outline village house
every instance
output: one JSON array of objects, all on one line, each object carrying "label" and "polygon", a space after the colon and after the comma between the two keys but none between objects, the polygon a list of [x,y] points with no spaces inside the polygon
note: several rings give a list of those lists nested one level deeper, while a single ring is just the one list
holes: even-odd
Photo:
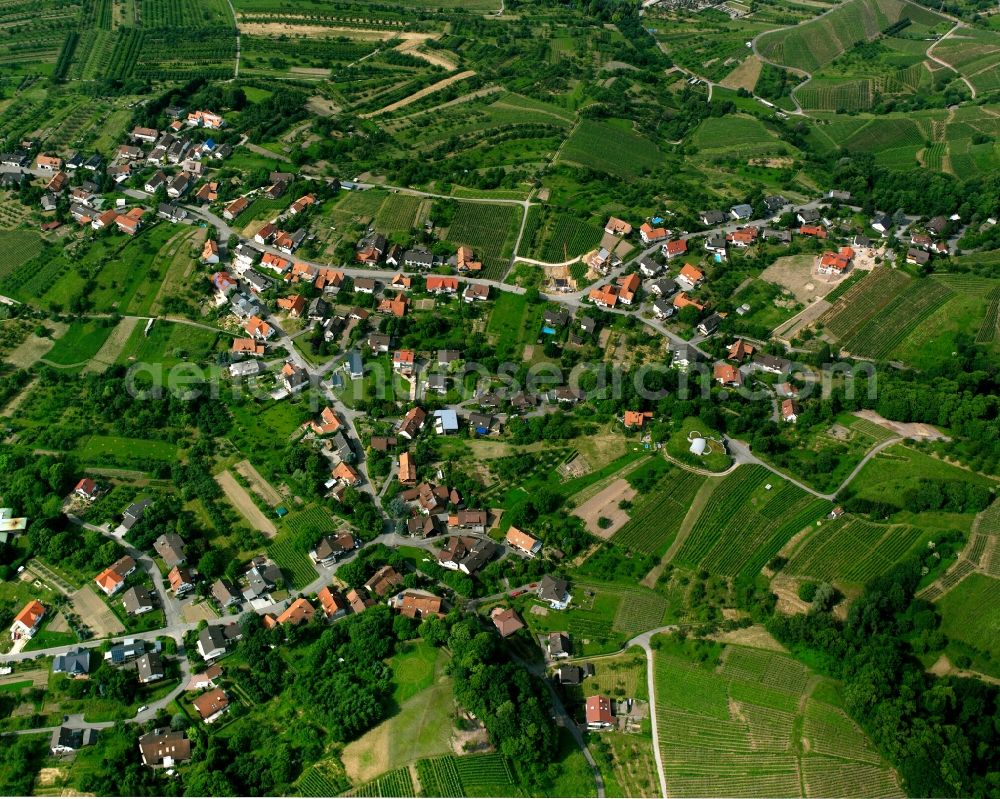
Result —
[{"label": "village house", "polygon": [[632,231],[632,225],[625,221],[614,217],[610,217],[604,229],[606,234],[620,236],[628,236]]},{"label": "village house", "polygon": [[513,608],[494,607],[490,614],[490,618],[496,628],[502,637],[507,638],[526,626]]},{"label": "village house", "polygon": [[653,278],[662,272],[664,267],[656,261],[647,256],[643,256],[638,262],[640,274],[646,278]]},{"label": "village house", "polygon": [[554,578],[549,575],[545,575],[541,580],[537,591],[539,599],[548,603],[551,609],[556,610],[565,610],[573,598],[568,592],[568,582],[560,578]]},{"label": "village house", "polygon": [[786,375],[791,371],[792,365],[791,361],[780,357],[767,354],[761,354],[753,357],[752,362],[754,369],[778,375]]},{"label": "village house", "polygon": [[617,286],[609,284],[591,290],[588,297],[597,307],[605,309],[614,308],[617,304],[619,297],[618,295],[619,291]]},{"label": "village house", "polygon": [[737,339],[730,347],[728,351],[727,358],[734,361],[741,363],[753,355],[756,350],[754,345],[748,343],[742,339]]},{"label": "village house", "polygon": [[434,262],[434,258],[432,254],[426,251],[413,249],[405,251],[402,256],[404,264],[408,267],[416,269],[428,269],[432,267]]},{"label": "village house", "polygon": [[676,281],[668,278],[662,278],[652,282],[647,286],[650,293],[659,297],[666,298],[671,296],[677,291],[678,287]]},{"label": "village house", "polygon": [[686,240],[680,239],[668,241],[662,245],[661,250],[663,255],[669,261],[676,257],[682,256],[687,253],[687,244]]},{"label": "village house", "polygon": [[133,586],[126,591],[122,598],[123,607],[127,614],[131,616],[138,616],[152,611],[154,607],[154,601],[152,596],[148,590],[141,586]]},{"label": "village house", "polygon": [[418,621],[429,618],[444,618],[442,598],[428,591],[416,589],[407,589],[394,596],[388,603],[390,607],[396,610],[402,615]]},{"label": "village house", "polygon": [[87,501],[92,501],[98,497],[101,492],[96,481],[90,478],[81,478],[76,485],[73,494]]},{"label": "village house", "polygon": [[834,275],[840,275],[847,271],[855,254],[851,247],[843,247],[837,252],[827,252],[822,255],[819,266],[817,270],[819,274]]},{"label": "village house", "polygon": [[793,399],[789,398],[782,401],[781,406],[781,414],[783,421],[790,423],[795,423],[797,420],[797,416],[800,410],[798,403]]},{"label": "village house", "polygon": [[220,688],[215,688],[203,694],[195,699],[192,703],[204,723],[210,724],[216,721],[225,713],[229,706],[229,699],[226,693]]},{"label": "village house", "polygon": [[176,534],[172,533],[168,533],[157,538],[153,545],[157,554],[164,562],[168,568],[184,564],[186,561],[185,544],[182,538]]},{"label": "village house", "polygon": [[323,537],[314,549],[310,553],[310,557],[318,564],[327,566],[337,561],[341,556],[354,552],[360,543],[352,534],[344,532],[336,535],[328,535]]},{"label": "village house", "polygon": [[925,251],[914,248],[908,248],[905,259],[907,264],[922,266],[928,263],[931,257],[930,254]]},{"label": "village house", "polygon": [[377,233],[359,242],[355,258],[358,263],[372,265],[378,264],[387,246],[387,242],[384,235]]},{"label": "village house", "polygon": [[457,293],[459,286],[459,282],[457,278],[448,276],[433,275],[426,277],[426,289],[428,293],[439,295],[453,295]]},{"label": "village house", "polygon": [[670,231],[660,226],[655,227],[647,222],[643,222],[639,230],[640,238],[644,244],[649,245],[655,244],[665,240],[670,236]]},{"label": "village house", "polygon": [[478,301],[487,301],[490,296],[490,286],[483,284],[468,284],[463,293],[463,300],[467,303],[472,303]]},{"label": "village house", "polygon": [[225,206],[222,216],[228,221],[233,220],[249,207],[250,201],[245,197],[239,197],[234,200]]},{"label": "village house", "polygon": [[477,272],[482,270],[482,262],[475,259],[473,248],[463,245],[458,248],[455,258],[455,263],[456,269],[460,272],[468,272],[466,271]]},{"label": "village house", "polygon": [[676,309],[680,310],[686,307],[693,307],[700,311],[705,311],[705,306],[692,299],[684,292],[680,292],[674,296],[671,302]]},{"label": "village house", "polygon": [[55,729],[52,734],[49,748],[52,755],[57,756],[67,755],[85,747],[94,745],[97,741],[98,735],[98,730],[94,728],[73,728],[63,725]]},{"label": "village house", "polygon": [[422,427],[426,419],[426,412],[418,406],[415,406],[408,411],[401,424],[399,431],[400,435],[407,439],[413,440]]},{"label": "village house", "polygon": [[633,273],[629,275],[620,277],[616,280],[619,287],[618,298],[623,305],[631,305],[637,294],[641,286],[641,281],[637,273]]},{"label": "village house", "polygon": [[690,291],[704,282],[704,273],[700,270],[686,262],[679,272],[677,278],[677,283],[686,291]]},{"label": "village house", "polygon": [[309,602],[304,598],[300,597],[293,602],[275,619],[269,616],[265,616],[265,626],[268,626],[268,618],[274,619],[269,626],[283,625],[288,624],[294,626],[311,621],[315,614],[315,610]]},{"label": "village house", "polygon": [[112,596],[124,587],[126,578],[136,570],[136,562],[132,557],[125,555],[98,575],[95,580],[98,586],[106,596]]},{"label": "village house", "polygon": [[136,662],[136,668],[138,681],[142,684],[148,684],[163,679],[166,674],[162,658],[158,652],[151,652],[142,655]]},{"label": "village house", "polygon": [[164,728],[143,735],[137,740],[143,764],[149,767],[170,767],[191,759],[191,742],[183,731],[171,731]]},{"label": "village house", "polygon": [[585,719],[588,730],[595,731],[611,729],[615,723],[615,718],[612,712],[611,700],[607,696],[596,695],[587,698],[586,703]]},{"label": "village house", "polygon": [[750,219],[753,214],[753,207],[748,204],[736,204],[730,210],[730,214],[736,221],[745,221]]},{"label": "village house", "polygon": [[168,574],[168,581],[171,589],[177,598],[195,589],[196,579],[191,569],[185,567],[175,566]]},{"label": "village house", "polygon": [[727,242],[739,248],[746,248],[753,245],[757,240],[759,233],[759,229],[755,227],[745,227],[727,234]]},{"label": "village house", "polygon": [[317,599],[324,614],[329,622],[345,616],[350,606],[344,597],[337,591],[333,590],[329,587],[323,587],[317,594]]},{"label": "village house", "polygon": [[258,316],[251,316],[244,325],[244,330],[251,338],[265,342],[273,336],[275,332],[273,327]]},{"label": "village house", "polygon": [[362,480],[361,476],[352,466],[345,462],[341,462],[332,470],[331,474],[334,479],[341,482],[345,485],[350,486],[356,486],[361,484]]},{"label": "village house", "polygon": [[452,536],[446,540],[442,549],[437,552],[438,563],[444,568],[471,575],[484,566],[496,554],[496,544],[488,538],[477,538],[465,536]]},{"label": "village house", "polygon": [[626,410],[623,415],[623,425],[628,429],[640,429],[644,426],[646,422],[652,420],[654,414],[650,411],[632,411]]},{"label": "village house", "polygon": [[739,387],[742,386],[742,374],[738,368],[725,362],[719,362],[714,365],[713,376],[716,382],[723,386]]},{"label": "village house", "polygon": [[716,210],[712,210],[704,211],[699,215],[699,219],[702,224],[706,226],[722,224],[727,221],[727,217],[725,213],[720,210]]},{"label": "village house", "polygon": [[63,654],[56,655],[53,659],[52,670],[53,674],[65,674],[72,679],[85,679],[90,671],[91,653],[89,649],[80,648],[69,650]]},{"label": "village house", "polygon": [[364,588],[370,593],[377,596],[381,596],[385,595],[393,588],[402,584],[402,578],[391,565],[384,565],[367,581],[364,584]]},{"label": "village house", "polygon": [[46,613],[45,607],[38,600],[32,600],[26,604],[16,616],[10,628],[11,639],[16,641],[22,638],[32,638],[38,630]]},{"label": "village house", "polygon": [[708,336],[714,334],[718,329],[724,318],[722,314],[714,313],[704,319],[698,324],[697,329],[699,333],[704,336]]},{"label": "village house", "polygon": [[242,600],[242,595],[238,587],[228,580],[224,578],[219,578],[212,584],[211,591],[212,596],[223,610],[238,603]]},{"label": "village house", "polygon": [[821,240],[826,239],[828,235],[826,229],[822,226],[804,225],[799,228],[799,234],[801,235],[813,237]]},{"label": "village house", "polygon": [[546,649],[549,660],[567,659],[573,654],[569,637],[565,633],[557,632],[548,633],[546,640]]},{"label": "village house", "polygon": [[666,319],[672,316],[676,311],[674,305],[667,300],[661,299],[656,299],[652,304],[654,315],[658,320]]}]

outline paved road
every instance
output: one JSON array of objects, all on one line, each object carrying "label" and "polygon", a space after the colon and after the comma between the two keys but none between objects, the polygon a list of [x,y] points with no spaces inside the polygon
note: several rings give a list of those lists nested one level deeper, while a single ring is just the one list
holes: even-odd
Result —
[{"label": "paved road", "polygon": [[903,440],[899,437],[893,437],[878,444],[868,451],[850,474],[838,487],[833,493],[822,493],[785,473],[754,455],[746,443],[727,437],[726,441],[729,452],[737,464],[758,464],[785,480],[816,497],[832,501],[851,483],[870,460],[883,450]]}]

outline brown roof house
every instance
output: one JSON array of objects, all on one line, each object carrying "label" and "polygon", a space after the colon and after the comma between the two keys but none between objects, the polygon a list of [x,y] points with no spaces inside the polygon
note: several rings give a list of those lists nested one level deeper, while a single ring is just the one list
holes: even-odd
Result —
[{"label": "brown roof house", "polygon": [[493,623],[503,638],[509,637],[524,627],[524,624],[514,609],[510,608],[495,607],[491,612],[490,617]]}]

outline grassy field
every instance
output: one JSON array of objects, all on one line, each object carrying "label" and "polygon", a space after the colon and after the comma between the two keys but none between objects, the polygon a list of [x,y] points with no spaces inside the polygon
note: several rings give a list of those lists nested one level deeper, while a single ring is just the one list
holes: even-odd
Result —
[{"label": "grassy field", "polygon": [[972,668],[1000,678],[1000,579],[982,574],[974,573],[969,575],[937,602],[938,610],[942,618],[941,628],[950,641],[947,651],[954,663],[956,655],[965,655],[971,658]]},{"label": "grassy field", "polygon": [[663,555],[675,538],[695,496],[706,478],[700,475],[674,467],[661,479],[654,489],[643,495],[630,512],[630,521],[613,536],[613,542],[623,547],[659,557]]},{"label": "grassy field", "polygon": [[115,436],[92,435],[82,440],[76,451],[78,456],[83,459],[99,463],[109,460],[126,462],[135,459],[146,459],[175,461],[178,457],[178,450],[175,444],[166,441],[134,439]]},{"label": "grassy field", "polygon": [[207,358],[214,350],[220,334],[216,332],[186,324],[157,320],[150,329],[148,337],[145,333],[145,324],[140,323],[133,331],[118,357],[117,364],[127,365],[137,363],[158,364],[169,367],[184,361],[201,361]]},{"label": "grassy field", "polygon": [[714,492],[710,506],[701,514],[674,559],[677,564],[694,568],[701,567],[717,574],[753,577],[791,537],[829,512],[832,503],[815,498],[760,466],[742,466],[725,478]]},{"label": "grassy field", "polygon": [[[839,708],[810,698],[814,683],[807,668],[781,653],[736,646],[703,645],[699,656],[693,648],[664,639],[664,646],[654,656],[659,742],[669,796],[903,796],[893,771],[879,759],[871,743]],[[805,794],[799,772],[804,773]]]},{"label": "grassy field", "polygon": [[402,699],[397,713],[344,748],[342,759],[349,777],[357,784],[423,759],[451,753],[450,739],[453,723],[454,702],[451,679],[444,673],[448,657],[441,649],[433,650],[435,657],[431,663],[430,653],[422,651],[424,644],[415,644],[413,648],[393,660],[402,670],[402,676],[397,676],[397,693]]},{"label": "grassy field", "polygon": [[533,599],[522,601],[522,617],[534,634],[568,631],[573,641],[573,654],[579,657],[616,651],[633,635],[662,625],[668,602],[660,595],[641,586],[576,581],[571,587],[573,598],[572,607],[566,611],[549,611],[542,616],[528,608],[542,604]]},{"label": "grassy field", "polygon": [[654,170],[663,164],[663,156],[654,142],[633,132],[629,123],[620,124],[584,119],[578,125],[565,143],[559,157],[559,161],[577,164],[624,178],[639,176],[645,172]]},{"label": "grassy field", "polygon": [[919,489],[921,479],[944,481],[966,481],[978,483],[985,486],[993,486],[997,484],[970,471],[950,465],[943,461],[898,444],[883,451],[869,461],[851,484],[852,494],[875,501],[902,497],[908,489]]},{"label": "grassy field", "polygon": [[517,295],[507,292],[499,292],[497,296],[486,331],[495,343],[497,355],[502,358],[520,359],[523,352],[523,345],[533,341],[540,330],[542,305],[529,305],[523,295]]},{"label": "grassy field", "polygon": [[101,320],[75,321],[62,337],[58,339],[52,349],[46,354],[45,359],[55,364],[69,366],[85,363],[94,357],[114,330],[114,326]]}]

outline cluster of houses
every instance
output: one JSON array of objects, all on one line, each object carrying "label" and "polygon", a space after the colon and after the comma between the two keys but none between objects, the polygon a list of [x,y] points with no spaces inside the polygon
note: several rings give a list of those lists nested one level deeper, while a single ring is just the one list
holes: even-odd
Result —
[{"label": "cluster of houses", "polygon": [[792,362],[779,356],[758,352],[758,346],[744,339],[737,339],[730,346],[725,360],[720,360],[713,365],[713,378],[720,386],[737,388],[742,386],[747,377],[755,371],[786,378],[785,382],[776,385],[775,392],[782,401],[780,405],[780,414],[783,421],[791,423],[796,421],[800,408],[796,400],[797,392],[792,384],[787,380],[792,370]]}]

